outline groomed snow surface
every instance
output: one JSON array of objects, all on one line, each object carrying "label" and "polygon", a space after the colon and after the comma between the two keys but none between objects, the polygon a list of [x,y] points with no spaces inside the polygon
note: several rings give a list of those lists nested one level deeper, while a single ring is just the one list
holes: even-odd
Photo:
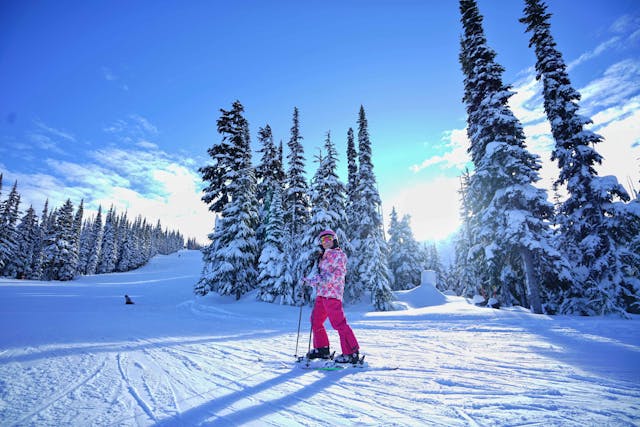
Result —
[{"label": "groomed snow surface", "polygon": [[[214,295],[198,298],[191,292],[201,270],[201,254],[193,250],[155,258],[146,266],[133,272],[83,277],[67,283],[0,280],[0,425],[5,426],[257,425],[294,426],[360,425],[517,426],[613,426],[640,425],[640,319],[535,316],[522,309],[495,310],[473,306],[462,298],[443,295],[428,286],[397,293],[399,311],[379,313],[366,304],[346,307],[347,315],[370,365],[369,370],[311,371],[292,367],[300,308],[256,302],[253,293],[240,300]],[[298,355],[307,351],[310,307],[304,307]],[[332,343],[338,344],[337,335],[327,324]],[[129,294],[136,305],[124,305],[124,294]],[[399,365],[398,371],[375,369]]]}]

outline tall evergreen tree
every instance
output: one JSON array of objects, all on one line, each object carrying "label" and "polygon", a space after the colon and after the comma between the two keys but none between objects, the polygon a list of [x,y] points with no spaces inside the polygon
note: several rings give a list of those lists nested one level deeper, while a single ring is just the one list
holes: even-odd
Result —
[{"label": "tall evergreen tree", "polygon": [[413,288],[420,284],[422,268],[420,256],[420,248],[414,237],[410,227],[410,217],[406,214],[399,222],[395,208],[393,206],[390,218],[390,224],[388,229],[389,239],[388,243],[389,251],[389,266],[393,275],[392,290],[405,290]]},{"label": "tall evergreen tree", "polygon": [[398,215],[395,206],[393,206],[390,216],[388,231],[389,238],[387,242],[389,253],[389,268],[392,274],[391,286],[393,290],[400,290],[396,281],[396,272],[400,266],[401,261],[397,255],[400,253],[401,241],[402,237],[399,228],[399,224]]},{"label": "tall evergreen tree", "polygon": [[620,234],[627,230],[628,223],[625,219],[634,213],[627,211],[625,205],[615,200],[629,201],[629,195],[614,177],[598,177],[595,166],[601,163],[602,157],[594,148],[603,138],[584,127],[592,121],[578,114],[580,94],[572,87],[564,61],[551,34],[547,6],[540,0],[525,0],[524,16],[520,21],[527,25],[526,31],[531,33],[530,45],[535,49],[537,78],[543,82],[544,106],[555,142],[552,159],[558,162],[560,174],[554,186],[566,186],[568,197],[560,206],[558,216],[560,243],[572,264],[578,287],[573,289],[571,301],[564,306],[567,311],[589,314],[623,313],[627,307],[627,300],[638,300],[637,279],[628,276],[625,272],[627,266],[621,253],[627,251],[627,247],[621,247]]},{"label": "tall evergreen tree", "polygon": [[289,233],[286,251],[289,255],[287,269],[292,276],[294,289],[292,291],[296,303],[303,303],[305,292],[301,279],[305,273],[306,261],[302,256],[302,246],[301,242],[303,234],[306,230],[309,219],[309,202],[308,187],[305,175],[305,160],[302,142],[303,138],[300,132],[299,113],[298,108],[294,107],[290,141],[288,142],[289,152],[287,156],[288,164],[284,197],[285,223],[285,231]]},{"label": "tall evergreen tree", "polygon": [[557,281],[540,282],[549,275],[541,274],[542,267],[553,266],[548,272],[559,272],[558,280],[570,280],[569,270],[558,252],[554,249],[550,225],[553,214],[553,206],[546,199],[546,192],[533,186],[539,179],[540,159],[526,150],[522,127],[509,108],[508,100],[512,94],[510,87],[503,84],[502,77],[503,68],[495,61],[495,52],[488,47],[482,26],[482,19],[475,0],[460,0],[460,7],[464,32],[461,44],[460,60],[465,77],[465,91],[464,100],[467,105],[468,121],[468,135],[471,142],[470,151],[476,172],[470,177],[469,189],[473,214],[472,233],[478,262],[484,262],[489,295],[495,295],[505,304],[513,304],[516,285],[524,280],[527,285],[527,302],[533,312],[542,313],[542,287],[553,287]]},{"label": "tall evergreen tree", "polygon": [[358,195],[357,191],[358,187],[358,154],[355,147],[354,134],[353,129],[349,127],[347,134],[347,169],[348,173],[346,210],[348,218],[350,222],[350,229],[353,229],[355,224],[356,213],[354,209]]},{"label": "tall evergreen tree", "polygon": [[473,262],[474,257],[472,251],[473,237],[471,233],[472,210],[470,205],[469,192],[470,173],[467,168],[461,177],[461,187],[459,191],[461,204],[460,209],[461,226],[454,240],[455,254],[454,268],[455,284],[453,289],[457,295],[468,297],[472,297],[481,287],[481,275],[479,266]]},{"label": "tall evergreen tree", "polygon": [[282,195],[281,184],[276,183],[272,195],[267,217],[268,221],[266,225],[265,242],[259,258],[258,270],[259,274],[257,280],[259,288],[258,299],[267,302],[275,302],[279,297],[281,304],[294,305],[292,292],[292,280],[289,273],[286,269],[284,248],[285,249],[284,213],[282,205]]},{"label": "tall evergreen tree", "polygon": [[101,206],[99,206],[98,212],[92,226],[87,243],[87,251],[86,266],[84,274],[91,275],[96,273],[97,268],[100,257],[100,253],[102,238],[102,219]]},{"label": "tall evergreen tree", "polygon": [[383,235],[382,220],[380,213],[381,203],[373,170],[372,153],[367,121],[364,109],[361,105],[359,112],[358,127],[358,147],[359,159],[358,192],[359,196],[354,210],[358,213],[355,237],[352,243],[354,247],[353,264],[358,266],[358,281],[354,287],[354,292],[357,297],[365,290],[370,290],[373,304],[376,310],[383,311],[392,310],[391,274],[388,267],[387,251],[387,245]]},{"label": "tall evergreen tree", "polygon": [[286,179],[285,200],[285,223],[289,227],[292,240],[300,237],[306,228],[309,217],[309,206],[308,187],[305,175],[305,163],[304,150],[302,144],[303,138],[300,133],[299,116],[299,112],[296,106],[293,113],[293,124],[291,130],[291,136],[288,145],[290,151],[287,157],[289,166]]},{"label": "tall evergreen tree", "polygon": [[100,259],[98,263],[96,271],[98,274],[109,273],[113,272],[115,269],[117,259],[116,238],[116,214],[113,206],[112,205],[107,214],[103,231],[102,240],[100,250]]},{"label": "tall evergreen tree", "polygon": [[116,271],[123,272],[131,270],[135,264],[134,258],[135,252],[135,247],[134,234],[126,213],[121,218],[120,222],[119,233],[118,233],[120,237],[119,242],[118,259],[116,263]]},{"label": "tall evergreen tree", "polygon": [[270,208],[271,200],[276,187],[281,187],[284,183],[284,172],[279,150],[274,143],[271,127],[267,124],[264,128],[260,128],[258,134],[258,138],[261,148],[259,151],[262,155],[261,161],[256,168],[257,190],[257,198],[259,206],[259,210],[260,224],[257,231],[257,236],[260,246],[264,243]]},{"label": "tall evergreen tree", "polygon": [[80,204],[74,216],[72,225],[71,236],[70,234],[72,247],[75,255],[72,258],[75,265],[69,267],[74,268],[77,270],[73,274],[73,278],[79,273],[78,269],[80,261],[80,239],[82,231],[83,218],[84,214],[84,200],[81,200]]},{"label": "tall evergreen tree", "polygon": [[60,209],[54,212],[51,219],[52,223],[47,232],[43,247],[43,275],[46,280],[59,280],[63,281],[72,280],[75,276],[77,268],[77,253],[74,246],[74,234],[73,223],[74,219],[72,202],[68,199]]},{"label": "tall evergreen tree", "polygon": [[[209,250],[205,254],[205,268],[199,283],[196,288],[197,293],[204,293],[214,291],[222,295],[235,295],[237,299],[255,287],[257,274],[256,263],[259,255],[255,233],[258,223],[255,171],[251,164],[251,154],[248,121],[243,117],[244,108],[240,102],[236,100],[229,111],[221,110],[222,114],[217,123],[218,131],[222,136],[222,143],[230,147],[228,152],[233,153],[233,157],[227,160],[230,166],[223,178],[226,183],[228,201],[222,208],[221,217],[215,228]],[[213,148],[209,153],[217,151]]]},{"label": "tall evergreen tree", "polygon": [[22,218],[17,228],[17,249],[15,255],[11,261],[10,266],[10,273],[7,275],[21,279],[29,277],[32,273],[34,253],[36,249],[36,244],[38,244],[38,219],[35,211],[31,205]]},{"label": "tall evergreen tree", "polygon": [[35,240],[34,247],[33,262],[29,273],[26,278],[32,280],[41,280],[43,275],[43,256],[42,252],[46,233],[49,214],[48,207],[48,200],[46,200],[43,209],[40,221],[37,227],[36,242]]},{"label": "tall evergreen tree", "polygon": [[234,183],[236,173],[241,169],[241,159],[243,155],[240,148],[243,144],[238,141],[244,139],[243,132],[248,132],[243,114],[244,108],[238,100],[232,104],[232,109],[228,111],[220,109],[222,115],[218,122],[218,132],[225,135],[220,142],[208,149],[208,153],[212,160],[212,164],[200,168],[199,171],[202,175],[203,181],[208,183],[203,192],[202,200],[209,205],[209,210],[220,214],[231,199],[231,187]]},{"label": "tall evergreen tree", "polygon": [[[345,185],[340,180],[337,173],[337,153],[329,132],[327,131],[324,148],[325,152],[317,157],[318,168],[312,180],[312,185],[310,190],[311,206],[311,217],[307,228],[302,240],[302,249],[300,259],[303,264],[302,270],[307,275],[317,267],[319,245],[318,236],[322,230],[331,229],[335,232],[341,247],[347,253],[352,252],[349,238],[347,232],[349,224],[345,209],[346,196],[345,191]],[[347,272],[345,287],[345,296],[349,297],[349,289],[352,285],[350,272]]]},{"label": "tall evergreen tree", "polygon": [[15,255],[18,245],[16,228],[19,215],[20,196],[17,191],[17,180],[6,200],[0,203],[0,275],[6,274],[4,270]]}]

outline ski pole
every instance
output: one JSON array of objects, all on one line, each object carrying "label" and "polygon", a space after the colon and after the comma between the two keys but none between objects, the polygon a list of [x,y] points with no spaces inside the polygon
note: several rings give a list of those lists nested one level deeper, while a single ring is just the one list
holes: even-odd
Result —
[{"label": "ski pole", "polygon": [[296,346],[294,358],[295,356],[296,360],[298,356],[297,354],[299,341],[300,333],[301,322],[302,310],[302,304],[300,307],[299,313],[299,317],[297,333]]},{"label": "ski pole", "polygon": [[[312,320],[310,323],[309,341],[308,346],[308,353],[306,354],[309,354],[311,350],[312,331],[312,326],[313,326]],[[312,309],[311,319],[313,319],[313,317],[315,306],[314,309]]]}]

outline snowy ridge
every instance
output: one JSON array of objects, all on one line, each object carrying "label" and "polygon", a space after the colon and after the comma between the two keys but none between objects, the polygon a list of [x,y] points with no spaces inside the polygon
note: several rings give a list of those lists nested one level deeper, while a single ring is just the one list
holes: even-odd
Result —
[{"label": "snowy ridge", "polygon": [[[230,425],[432,425],[465,426],[521,425],[570,426],[597,425],[627,426],[640,424],[640,335],[636,323],[640,319],[555,317],[534,315],[520,309],[495,310],[471,305],[465,299],[443,295],[427,287],[396,293],[401,311],[375,312],[366,302],[346,307],[347,316],[363,348],[370,369],[326,372],[281,367],[293,362],[299,308],[255,301],[255,294],[245,295],[237,303],[233,297],[193,297],[193,287],[202,268],[201,253],[184,251],[179,254],[155,257],[147,266],[133,272],[86,277],[67,283],[0,280],[0,373],[0,425],[79,426]],[[303,307],[299,354],[307,351],[310,307]],[[337,350],[337,333],[328,329],[333,348]],[[124,293],[131,295],[136,305],[124,306]],[[373,368],[399,365],[397,372]]]}]

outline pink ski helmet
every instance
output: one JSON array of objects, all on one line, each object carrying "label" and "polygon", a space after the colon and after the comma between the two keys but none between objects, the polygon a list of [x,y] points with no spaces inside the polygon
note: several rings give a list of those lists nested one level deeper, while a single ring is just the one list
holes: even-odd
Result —
[{"label": "pink ski helmet", "polygon": [[335,239],[337,239],[336,233],[332,230],[330,229],[326,229],[319,233],[318,237],[320,240],[323,236],[330,235]]},{"label": "pink ski helmet", "polygon": [[318,238],[320,241],[324,235],[325,236],[329,235],[333,237],[334,245],[333,243],[333,248],[339,247],[338,246],[338,239],[336,234],[333,230],[329,229],[326,229],[319,233]]}]

